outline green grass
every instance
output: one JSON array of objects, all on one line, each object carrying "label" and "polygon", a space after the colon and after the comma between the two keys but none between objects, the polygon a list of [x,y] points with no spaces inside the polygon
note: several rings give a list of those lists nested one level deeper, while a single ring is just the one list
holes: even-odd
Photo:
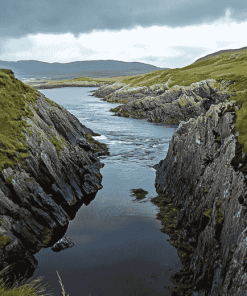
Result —
[{"label": "green grass", "polygon": [[18,161],[22,161],[30,155],[27,152],[28,148],[25,142],[24,143],[25,135],[21,132],[25,132],[29,126],[22,116],[31,118],[33,114],[27,102],[28,102],[34,105],[37,99],[36,91],[15,78],[11,70],[0,69],[0,173],[5,168],[14,166]]},{"label": "green grass", "polygon": [[[30,107],[30,103],[37,111],[36,103],[39,92],[15,78],[11,70],[0,69],[0,172],[7,167],[13,167],[18,162],[25,164],[25,159],[29,156],[28,151],[28,147],[24,141],[26,137],[24,133],[28,132],[29,136],[33,134],[32,130],[27,127],[31,126],[26,122],[25,118],[29,118],[32,119],[33,113]],[[55,146],[58,152],[62,149],[60,141],[54,137],[51,141]],[[60,107],[60,106],[47,98],[46,99],[48,103],[53,106]]]},{"label": "green grass", "polygon": [[211,218],[211,214],[212,210],[210,207],[208,210],[204,212],[204,215],[208,217],[209,218]]},{"label": "green grass", "polygon": [[[182,68],[162,70],[155,71],[144,74],[131,76],[127,76],[96,78],[80,77],[72,80],[54,81],[48,81],[49,84],[57,84],[69,82],[92,81],[112,83],[116,82],[127,83],[130,87],[145,86],[151,86],[155,84],[162,84],[167,83],[169,88],[176,85],[183,86],[190,86],[192,83],[199,82],[206,79],[216,79],[216,86],[223,91],[223,89],[220,83],[224,80],[234,82],[228,86],[225,92],[231,93],[235,92],[235,96],[231,96],[230,100],[235,100],[243,107],[235,113],[237,114],[236,121],[236,128],[239,132],[239,136],[238,139],[239,143],[244,145],[243,151],[247,153],[247,92],[246,94],[247,86],[247,50],[243,50],[235,53],[231,52],[209,57]],[[186,104],[182,100],[181,105]],[[127,113],[122,115],[128,117]],[[235,111],[233,110],[228,110],[227,112]]]},{"label": "green grass", "polygon": [[230,59],[231,53],[227,53],[212,57],[192,64],[188,66],[182,68],[162,70],[151,72],[147,74],[143,74],[133,77],[125,78],[122,82],[130,85],[131,86],[150,86],[159,83],[164,83],[168,82],[168,86],[171,87],[175,85],[188,86],[195,82],[198,82],[205,79],[227,80],[232,79],[239,82],[236,84],[241,84],[241,89],[247,88],[246,78],[247,76],[246,70],[247,68],[247,50],[241,51],[242,55]]},{"label": "green grass", "polygon": [[[49,139],[49,141],[53,143],[55,147],[59,157],[60,154],[60,150],[64,150],[63,146],[62,148],[62,143],[57,139],[58,138],[54,136],[53,138]],[[62,139],[61,136],[60,138]]]},{"label": "green grass", "polygon": [[[247,73],[247,49],[236,53],[231,52],[229,53],[225,53],[207,58],[201,61],[196,62],[186,67],[175,69],[161,70],[126,78],[121,81],[124,83],[129,84],[130,87],[139,86],[150,86],[159,83],[168,83],[168,88],[176,85],[183,86],[190,86],[192,83],[199,82],[206,79],[216,79],[216,85],[222,92],[223,89],[220,83],[224,80],[233,82],[231,85],[227,86],[226,92],[231,94],[235,92],[235,96],[230,97],[230,100],[236,100],[242,108],[236,112],[236,128],[239,132],[238,140],[240,144],[244,145],[243,151],[247,154]],[[228,112],[235,111],[232,109],[226,111]]]},{"label": "green grass", "polygon": [[216,222],[220,224],[223,223],[224,219],[224,215],[223,211],[222,204],[221,200],[219,199],[216,204]]},{"label": "green grass", "polygon": [[[88,142],[94,145],[99,146],[105,150],[106,150],[107,153],[108,149],[106,145],[106,144],[99,142],[93,138],[92,137],[90,134],[87,134],[86,137],[87,142]],[[94,132],[94,135],[98,135],[100,134],[95,134]],[[95,148],[96,151],[99,149]]]}]

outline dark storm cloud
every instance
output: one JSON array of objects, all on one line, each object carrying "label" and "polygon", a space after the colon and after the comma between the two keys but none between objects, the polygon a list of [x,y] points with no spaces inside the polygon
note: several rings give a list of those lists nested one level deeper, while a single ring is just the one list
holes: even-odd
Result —
[{"label": "dark storm cloud", "polygon": [[220,17],[223,17],[227,8],[231,9],[232,13],[231,17],[239,21],[243,21],[247,19],[247,9],[246,0],[231,1],[227,0],[144,0],[48,0],[36,1],[34,0],[1,0],[0,19],[0,37],[19,37],[31,33],[62,33],[71,32],[77,34],[94,30],[116,30],[134,27],[138,25],[145,27],[153,25],[166,25],[171,27],[175,27],[196,24],[204,22],[212,22]]}]

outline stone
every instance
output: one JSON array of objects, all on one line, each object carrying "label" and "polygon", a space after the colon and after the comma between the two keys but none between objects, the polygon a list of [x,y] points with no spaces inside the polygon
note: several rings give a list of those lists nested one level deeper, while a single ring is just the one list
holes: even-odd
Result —
[{"label": "stone", "polygon": [[173,277],[181,295],[221,295],[227,296],[234,295],[241,296],[246,295],[246,286],[247,278],[246,274],[247,234],[246,229],[247,225],[246,206],[245,198],[247,193],[246,170],[240,168],[245,167],[247,162],[246,157],[242,152],[234,129],[236,116],[234,112],[228,112],[228,110],[238,110],[233,101],[216,104],[212,104],[207,112],[197,117],[180,123],[169,144],[169,149],[165,159],[160,161],[155,167],[156,171],[155,188],[162,199],[175,205],[178,211],[176,227],[174,229],[176,233],[176,246],[184,268]]},{"label": "stone", "polygon": [[194,83],[187,87],[176,85],[170,88],[166,84],[157,84],[152,86],[132,87],[126,84],[116,83],[106,86],[101,86],[98,90],[93,91],[93,95],[101,98],[109,102],[115,102],[124,103],[124,104],[110,110],[117,116],[121,116],[135,118],[146,118],[150,122],[161,122],[169,124],[178,124],[182,121],[186,121],[192,118],[197,118],[198,116],[207,112],[212,104],[217,104],[225,101],[230,98],[230,94],[221,92],[216,86],[216,81],[212,79],[209,79]]},{"label": "stone", "polygon": [[75,245],[71,239],[67,237],[63,237],[62,239],[57,242],[57,243],[52,246],[51,250],[55,252],[59,252],[68,248],[70,248],[74,246]]}]

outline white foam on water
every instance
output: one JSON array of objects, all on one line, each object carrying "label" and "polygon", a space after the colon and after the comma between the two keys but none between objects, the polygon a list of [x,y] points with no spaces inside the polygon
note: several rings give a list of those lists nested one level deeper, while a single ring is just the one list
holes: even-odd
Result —
[{"label": "white foam on water", "polygon": [[92,138],[96,138],[98,140],[104,140],[108,138],[103,135],[100,136],[92,136]]}]

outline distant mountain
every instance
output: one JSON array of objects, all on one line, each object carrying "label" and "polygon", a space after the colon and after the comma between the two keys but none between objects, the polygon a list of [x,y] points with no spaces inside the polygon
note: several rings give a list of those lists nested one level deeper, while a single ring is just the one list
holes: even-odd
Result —
[{"label": "distant mountain", "polygon": [[210,54],[196,60],[195,62],[197,62],[205,59],[211,56],[214,56],[219,55],[225,53],[231,52],[235,52],[247,49],[247,47],[243,47],[239,49],[231,49],[223,50]]},{"label": "distant mountain", "polygon": [[169,68],[161,68],[151,65],[143,63],[135,62],[126,62],[110,60],[81,61],[67,63],[49,63],[31,60],[24,60],[22,61],[12,62],[4,61],[0,61],[0,68],[11,69],[15,74],[16,78],[20,79],[27,78],[42,78],[44,77],[54,79],[69,79],[82,76],[91,77],[110,77],[126,75],[132,75],[141,74],[158,70],[163,70]]}]

